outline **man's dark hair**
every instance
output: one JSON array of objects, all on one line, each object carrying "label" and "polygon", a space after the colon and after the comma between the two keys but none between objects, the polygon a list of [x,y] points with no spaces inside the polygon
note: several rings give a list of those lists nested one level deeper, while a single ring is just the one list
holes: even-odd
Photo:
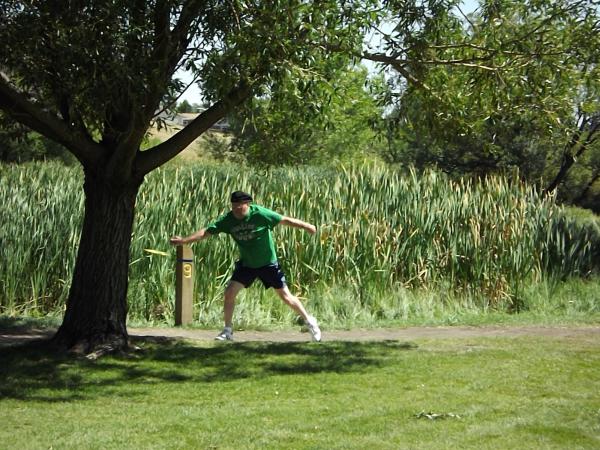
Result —
[{"label": "man's dark hair", "polygon": [[231,201],[232,203],[245,202],[250,202],[253,200],[251,195],[245,192],[241,191],[236,191],[231,194]]}]

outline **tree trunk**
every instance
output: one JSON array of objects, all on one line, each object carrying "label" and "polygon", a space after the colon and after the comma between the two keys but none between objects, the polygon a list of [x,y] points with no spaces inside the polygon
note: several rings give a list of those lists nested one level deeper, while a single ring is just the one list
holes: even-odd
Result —
[{"label": "tree trunk", "polygon": [[597,133],[600,129],[600,114],[597,114],[590,117],[586,115],[580,116],[578,129],[574,132],[570,142],[565,150],[559,171],[554,179],[544,191],[544,195],[553,192],[564,179],[573,165],[594,142],[597,138]]},{"label": "tree trunk", "polygon": [[592,209],[595,213],[599,212],[595,210],[594,211],[593,202],[591,207],[585,204],[586,197],[590,192],[593,186],[598,180],[600,177],[600,169],[595,171],[594,170],[590,179],[586,185],[577,197],[573,199],[573,204],[574,204],[583,208],[587,208]]},{"label": "tree trunk", "polygon": [[571,168],[575,162],[575,159],[571,153],[565,153],[563,156],[560,168],[557,174],[553,180],[546,188],[544,191],[544,194],[549,194],[553,192],[564,179]]},{"label": "tree trunk", "polygon": [[131,238],[134,216],[135,200],[142,180],[126,185],[116,186],[86,169],[84,186],[85,200],[85,213],[80,243],[71,286],[63,322],[52,342],[60,347],[81,353],[102,352],[110,352],[127,348],[128,344],[128,336],[126,327],[128,276]]}]

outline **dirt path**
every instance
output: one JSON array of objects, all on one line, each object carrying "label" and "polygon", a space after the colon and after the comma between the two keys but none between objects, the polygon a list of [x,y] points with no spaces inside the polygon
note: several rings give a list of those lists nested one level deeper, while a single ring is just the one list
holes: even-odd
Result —
[{"label": "dirt path", "polygon": [[[483,326],[479,327],[465,326],[447,326],[443,327],[414,327],[382,329],[362,329],[327,331],[323,331],[323,341],[371,341],[428,339],[492,337],[543,336],[561,338],[582,338],[600,342],[600,326]],[[219,330],[199,330],[184,328],[129,328],[129,333],[132,338],[141,338],[160,337],[207,341],[212,341]],[[235,342],[301,342],[310,341],[310,335],[294,329],[281,331],[235,331],[234,336]],[[0,348],[39,339],[52,337],[55,329],[23,328],[0,329]]]},{"label": "dirt path", "polygon": [[[594,327],[576,327],[570,326],[566,327],[518,326],[484,326],[480,327],[460,326],[449,326],[445,327],[415,327],[384,329],[360,329],[329,331],[323,331],[323,341],[369,341],[453,338],[492,337],[515,337],[527,335],[533,335],[563,338],[576,337],[587,337],[600,340],[600,326]],[[301,342],[310,340],[310,335],[296,330],[287,330],[285,331],[235,331],[234,336],[235,341],[240,342],[260,341],[265,342]],[[198,340],[213,340],[219,330],[197,330],[174,328],[133,328],[128,330],[132,337],[158,336]]]}]

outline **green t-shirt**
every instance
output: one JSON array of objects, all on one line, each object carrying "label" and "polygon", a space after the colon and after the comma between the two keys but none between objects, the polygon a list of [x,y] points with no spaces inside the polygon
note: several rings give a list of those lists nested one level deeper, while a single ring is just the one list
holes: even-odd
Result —
[{"label": "green t-shirt", "polygon": [[247,215],[241,220],[235,218],[231,211],[218,218],[215,222],[206,227],[206,231],[212,234],[218,234],[223,232],[231,235],[237,244],[240,251],[240,260],[244,266],[252,268],[258,268],[276,262],[277,260],[274,243],[271,230],[282,220],[283,216],[276,212],[258,205],[251,204]]}]

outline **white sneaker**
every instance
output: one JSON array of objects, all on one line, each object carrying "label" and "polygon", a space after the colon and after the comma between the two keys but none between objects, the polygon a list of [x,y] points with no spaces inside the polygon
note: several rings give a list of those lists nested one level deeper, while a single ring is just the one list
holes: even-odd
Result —
[{"label": "white sneaker", "polygon": [[225,327],[222,332],[218,334],[215,338],[215,340],[222,341],[233,340],[233,332],[231,328]]},{"label": "white sneaker", "polygon": [[318,323],[315,317],[313,316],[309,316],[307,322],[308,329],[311,334],[314,341],[319,342],[321,341],[321,331],[318,325]]}]

